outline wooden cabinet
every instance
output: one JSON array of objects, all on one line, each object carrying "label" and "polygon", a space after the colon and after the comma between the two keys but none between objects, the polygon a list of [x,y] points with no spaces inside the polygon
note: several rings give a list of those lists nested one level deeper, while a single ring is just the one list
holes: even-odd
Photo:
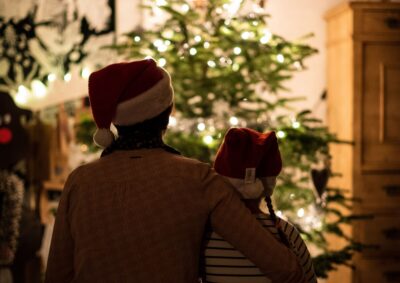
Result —
[{"label": "wooden cabinet", "polygon": [[328,282],[355,283],[371,283],[400,282],[400,3],[380,2],[346,2],[332,9],[326,14],[327,28],[327,73],[328,95],[327,119],[330,130],[343,140],[352,141],[353,145],[333,145],[331,149],[333,157],[332,165],[333,171],[342,173],[342,177],[331,179],[331,185],[348,189],[360,202],[355,205],[352,212],[375,215],[371,220],[359,222],[346,232],[351,234],[358,240],[373,246],[355,257],[355,270],[341,268],[339,272],[331,276]]}]

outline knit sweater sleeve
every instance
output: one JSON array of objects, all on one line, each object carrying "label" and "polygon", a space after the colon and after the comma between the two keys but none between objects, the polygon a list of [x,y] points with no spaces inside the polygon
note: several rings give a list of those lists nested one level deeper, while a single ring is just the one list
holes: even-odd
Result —
[{"label": "knit sweater sleeve", "polygon": [[274,283],[299,283],[304,282],[304,275],[295,255],[285,246],[276,240],[272,234],[265,230],[257,220],[253,218],[249,210],[244,206],[234,188],[222,177],[216,174],[212,169],[207,169],[204,173],[202,180],[202,185],[205,189],[205,197],[209,206],[210,216],[210,221],[213,229],[233,246],[240,251],[249,259],[262,270],[265,275]]},{"label": "knit sweater sleeve", "polygon": [[72,193],[76,186],[75,179],[76,179],[74,171],[68,178],[63,190],[59,204],[57,209],[55,223],[51,243],[47,267],[46,272],[45,283],[63,283],[72,282],[74,276],[73,259],[74,244],[70,228],[70,223],[68,217]]}]

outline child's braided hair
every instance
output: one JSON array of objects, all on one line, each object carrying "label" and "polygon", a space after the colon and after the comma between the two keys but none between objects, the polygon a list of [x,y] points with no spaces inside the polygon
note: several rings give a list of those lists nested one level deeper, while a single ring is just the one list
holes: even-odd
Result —
[{"label": "child's braided hair", "polygon": [[278,221],[277,217],[273,208],[271,197],[267,195],[265,198],[266,203],[272,220],[276,227],[280,238],[283,243],[288,247],[290,246],[289,241],[286,235],[283,231],[278,222]]}]

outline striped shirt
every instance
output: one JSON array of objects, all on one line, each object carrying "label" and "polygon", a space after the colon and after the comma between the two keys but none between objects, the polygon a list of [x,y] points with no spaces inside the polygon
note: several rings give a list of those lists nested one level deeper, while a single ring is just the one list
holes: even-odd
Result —
[{"label": "striped shirt", "polygon": [[[253,263],[215,232],[210,232],[208,236],[205,249],[205,281],[208,283],[269,283],[271,282]],[[281,226],[283,231],[287,236],[292,250],[298,259],[303,270],[308,283],[315,283],[317,281],[309,251],[299,233],[295,227],[284,220],[278,218],[278,222]],[[280,241],[278,231],[269,215],[263,214],[258,214],[256,219]]]}]

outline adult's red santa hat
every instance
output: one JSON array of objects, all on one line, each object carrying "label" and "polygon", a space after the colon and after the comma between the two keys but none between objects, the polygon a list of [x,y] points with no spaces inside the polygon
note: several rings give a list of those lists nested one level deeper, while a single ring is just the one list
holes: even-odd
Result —
[{"label": "adult's red santa hat", "polygon": [[91,74],[89,78],[89,95],[92,112],[97,128],[93,138],[95,143],[99,146],[104,148],[112,144],[115,137],[110,129],[111,123],[124,126],[136,124],[155,117],[160,114],[173,103],[173,90],[170,76],[167,71],[157,65],[153,59],[147,59],[143,60],[112,64]]}]

